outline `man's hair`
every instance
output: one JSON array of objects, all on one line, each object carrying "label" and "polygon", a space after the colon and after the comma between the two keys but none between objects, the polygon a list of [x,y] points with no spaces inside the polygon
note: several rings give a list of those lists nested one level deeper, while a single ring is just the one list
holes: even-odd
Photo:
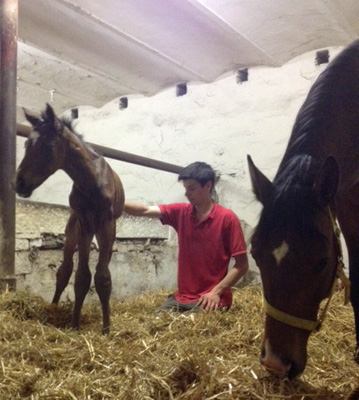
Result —
[{"label": "man's hair", "polygon": [[209,164],[202,162],[194,162],[183,169],[179,174],[178,181],[181,181],[185,179],[193,179],[200,183],[202,187],[210,180],[212,184],[212,189],[213,189],[216,177],[213,168]]}]

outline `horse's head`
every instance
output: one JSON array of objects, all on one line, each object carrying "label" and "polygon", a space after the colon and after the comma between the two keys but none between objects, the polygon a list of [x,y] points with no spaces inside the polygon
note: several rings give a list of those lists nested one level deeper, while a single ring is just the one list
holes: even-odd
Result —
[{"label": "horse's head", "polygon": [[335,234],[329,206],[336,192],[339,178],[338,166],[331,156],[321,165],[308,155],[294,156],[271,183],[256,167],[248,156],[249,169],[254,192],[258,200],[264,205],[259,223],[252,238],[252,254],[260,270],[266,314],[264,332],[260,360],[263,366],[270,370],[292,378],[304,371],[307,359],[307,344],[310,332],[317,327],[317,316],[321,301],[330,294],[336,271],[338,252],[338,244]]},{"label": "horse's head", "polygon": [[64,130],[64,125],[56,116],[51,106],[47,103],[46,110],[39,117],[24,109],[25,117],[32,125],[33,129],[25,143],[25,155],[18,168],[15,179],[14,186],[15,191],[22,197],[30,197],[34,189],[38,187],[52,174],[62,167],[65,154],[65,149],[62,143],[61,137]]}]

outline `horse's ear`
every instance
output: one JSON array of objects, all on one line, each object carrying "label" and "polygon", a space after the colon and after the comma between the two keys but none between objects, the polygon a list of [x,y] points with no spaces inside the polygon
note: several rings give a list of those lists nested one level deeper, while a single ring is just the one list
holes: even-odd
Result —
[{"label": "horse's ear", "polygon": [[31,124],[31,125],[35,127],[36,126],[42,122],[42,119],[37,115],[33,113],[29,110],[25,108],[23,108],[24,114],[26,118]]},{"label": "horse's ear", "polygon": [[316,178],[314,185],[314,190],[317,202],[320,206],[324,207],[329,205],[336,193],[338,188],[339,178],[339,168],[337,163],[333,156],[329,156],[321,166]]},{"label": "horse's ear", "polygon": [[52,124],[56,132],[57,133],[61,134],[63,131],[63,126],[62,122],[58,119],[52,107],[49,103],[46,103],[46,107],[45,111],[46,119],[50,122],[48,123]]},{"label": "horse's ear", "polygon": [[247,155],[247,158],[250,175],[253,191],[257,199],[264,205],[268,200],[273,190],[273,186],[271,181],[256,167],[249,155]]}]

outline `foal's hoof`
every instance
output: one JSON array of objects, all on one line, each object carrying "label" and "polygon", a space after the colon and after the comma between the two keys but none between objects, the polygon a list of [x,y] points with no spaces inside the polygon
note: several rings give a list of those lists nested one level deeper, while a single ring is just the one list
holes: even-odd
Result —
[{"label": "foal's hoof", "polygon": [[75,321],[72,320],[71,323],[71,329],[75,331],[79,331],[80,330],[80,326],[79,322]]},{"label": "foal's hoof", "polygon": [[110,332],[110,328],[109,326],[107,327],[103,327],[102,332],[103,335],[108,335]]}]

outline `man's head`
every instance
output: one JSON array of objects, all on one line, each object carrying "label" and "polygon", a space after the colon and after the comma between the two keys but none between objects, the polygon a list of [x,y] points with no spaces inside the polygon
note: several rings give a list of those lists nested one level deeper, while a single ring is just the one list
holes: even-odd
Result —
[{"label": "man's head", "polygon": [[179,174],[178,181],[183,181],[183,184],[186,190],[186,196],[191,203],[195,205],[204,201],[209,198],[211,198],[211,194],[214,187],[215,177],[215,173],[211,166],[203,162],[194,162],[183,169]]}]

